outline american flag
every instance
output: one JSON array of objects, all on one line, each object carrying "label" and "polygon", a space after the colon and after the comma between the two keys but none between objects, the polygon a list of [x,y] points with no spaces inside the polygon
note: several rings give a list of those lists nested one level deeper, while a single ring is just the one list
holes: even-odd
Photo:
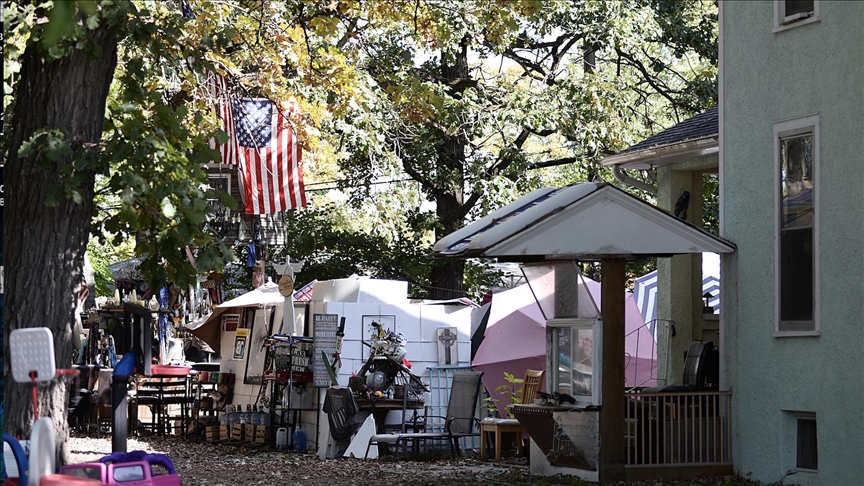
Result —
[{"label": "american flag", "polygon": [[208,83],[216,101],[217,115],[228,138],[227,143],[219,145],[223,163],[239,166],[241,198],[247,214],[270,214],[306,206],[306,201],[301,168],[301,153],[293,128],[275,104],[265,99],[234,99],[230,96],[225,78],[210,72]]}]

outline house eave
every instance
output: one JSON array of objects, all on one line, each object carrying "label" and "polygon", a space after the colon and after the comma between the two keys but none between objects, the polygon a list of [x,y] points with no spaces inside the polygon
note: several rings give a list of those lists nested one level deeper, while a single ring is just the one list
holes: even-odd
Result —
[{"label": "house eave", "polygon": [[684,141],[610,156],[600,161],[603,166],[618,166],[628,169],[650,169],[656,167],[663,166],[712,155],[719,153],[719,134]]}]

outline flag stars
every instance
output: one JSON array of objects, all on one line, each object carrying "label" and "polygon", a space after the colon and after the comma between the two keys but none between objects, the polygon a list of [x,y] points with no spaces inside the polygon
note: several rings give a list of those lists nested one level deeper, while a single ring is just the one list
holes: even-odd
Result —
[{"label": "flag stars", "polygon": [[239,100],[234,103],[235,122],[237,133],[237,140],[240,146],[251,148],[261,148],[266,147],[270,144],[273,130],[272,123],[272,102],[266,100]]}]

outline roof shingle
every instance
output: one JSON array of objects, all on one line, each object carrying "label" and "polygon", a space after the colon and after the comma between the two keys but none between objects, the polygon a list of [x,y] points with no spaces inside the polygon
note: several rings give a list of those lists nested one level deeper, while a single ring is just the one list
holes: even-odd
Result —
[{"label": "roof shingle", "polygon": [[715,135],[719,134],[718,123],[718,108],[714,106],[697,115],[623,150],[619,154],[635,152],[646,149],[675,144],[689,140]]}]

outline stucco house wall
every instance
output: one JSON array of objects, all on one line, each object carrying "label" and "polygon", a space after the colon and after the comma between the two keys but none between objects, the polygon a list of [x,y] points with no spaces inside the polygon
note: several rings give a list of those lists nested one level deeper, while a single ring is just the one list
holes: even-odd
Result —
[{"label": "stucco house wall", "polygon": [[[736,471],[766,483],[776,481],[795,468],[796,427],[793,411],[815,413],[817,425],[818,472],[798,472],[785,478],[784,482],[815,485],[861,484],[864,479],[864,284],[864,46],[864,2],[834,2],[817,0],[819,21],[772,33],[775,2],[721,2],[720,33],[721,236],[737,244],[737,252],[723,258],[721,329],[724,386],[732,389],[732,431],[733,459]],[[778,168],[774,153],[774,123],[819,114],[817,187],[818,263],[816,293],[819,336],[781,337],[774,335],[777,321],[776,261]]]}]

